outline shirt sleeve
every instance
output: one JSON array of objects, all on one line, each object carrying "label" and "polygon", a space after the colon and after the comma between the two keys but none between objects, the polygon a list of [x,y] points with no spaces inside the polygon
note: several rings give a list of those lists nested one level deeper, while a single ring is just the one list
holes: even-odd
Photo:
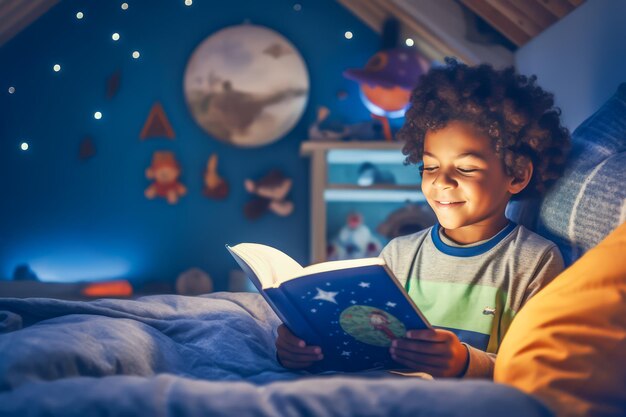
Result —
[{"label": "shirt sleeve", "polygon": [[478,378],[493,379],[493,374],[497,355],[492,353],[488,353],[464,343],[462,344],[467,348],[469,357],[468,360],[468,364],[465,373],[463,374],[463,378]]},{"label": "shirt sleeve", "polygon": [[534,275],[534,277],[526,289],[519,309],[531,298],[564,270],[564,262],[561,254],[558,248],[554,245],[550,249],[546,251],[538,265]]}]

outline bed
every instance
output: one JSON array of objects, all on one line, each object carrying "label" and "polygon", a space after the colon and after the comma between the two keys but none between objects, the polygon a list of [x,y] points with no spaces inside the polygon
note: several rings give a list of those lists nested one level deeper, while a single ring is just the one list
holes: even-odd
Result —
[{"label": "bed", "polygon": [[[596,300],[615,300],[608,311],[600,303],[594,313],[594,329],[610,323],[611,345],[595,344],[594,334],[583,335],[582,345],[568,345],[567,333],[557,335],[552,348],[545,342],[541,349],[553,349],[561,360],[558,365],[564,373],[553,372],[549,362],[537,366],[535,354],[526,363],[518,361],[544,341],[523,345],[547,328],[541,317],[525,320],[526,306],[517,317],[507,335],[496,364],[496,379],[505,383],[475,380],[430,380],[396,375],[383,371],[350,374],[291,372],[277,365],[274,342],[279,321],[257,293],[218,293],[197,297],[169,295],[149,296],[134,300],[104,299],[86,302],[38,298],[0,298],[0,416],[87,416],[168,415],[185,416],[230,415],[281,416],[481,416],[570,416],[583,409],[587,415],[626,415],[626,370],[619,363],[626,363],[626,307],[626,261],[615,254],[626,250],[626,224],[619,228],[619,235],[603,245],[597,245],[624,220],[626,163],[626,84],[621,85],[616,95],[574,132],[574,146],[567,173],[542,203],[536,230],[557,242],[569,263],[588,251],[581,260],[587,275],[602,274],[604,269],[595,257],[596,245],[611,249],[601,259],[616,259],[602,283],[612,298],[598,293]],[[556,291],[541,291],[530,303],[546,292],[543,307],[552,305],[551,297],[564,301],[557,285]],[[518,204],[508,214],[525,225],[524,214],[530,211]],[[518,340],[517,346],[505,347],[507,340]],[[571,371],[584,368],[583,377]],[[570,274],[582,269],[577,262]],[[574,309],[586,303],[569,303]],[[530,377],[532,384],[520,383]]]},{"label": "bed", "polygon": [[545,416],[550,414],[538,401],[510,387],[486,382],[433,381],[393,375],[384,371],[348,375],[336,374],[312,375],[305,372],[289,372],[278,365],[275,359],[274,340],[278,319],[258,294],[223,292],[200,297],[169,295],[150,296],[134,300],[99,300],[87,302],[46,299],[0,299],[0,353],[0,416],[46,415],[65,416],[183,415],[187,416],[230,415],[286,416],[295,415],[337,416],[358,415],[476,415],[485,413],[500,415],[506,412],[512,416]]}]

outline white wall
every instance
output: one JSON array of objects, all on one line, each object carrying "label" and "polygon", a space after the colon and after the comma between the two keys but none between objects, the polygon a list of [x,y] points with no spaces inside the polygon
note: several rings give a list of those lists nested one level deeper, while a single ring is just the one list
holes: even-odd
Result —
[{"label": "white wall", "polygon": [[626,0],[588,0],[582,5],[521,48],[515,54],[516,67],[520,73],[528,75],[537,74],[539,85],[555,94],[556,105],[562,108],[564,124],[572,130],[599,107],[603,102],[611,96],[621,82],[626,82]]}]

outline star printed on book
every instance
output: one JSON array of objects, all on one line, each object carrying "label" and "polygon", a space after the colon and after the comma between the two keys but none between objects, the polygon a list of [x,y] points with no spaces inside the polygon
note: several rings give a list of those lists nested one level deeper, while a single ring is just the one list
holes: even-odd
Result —
[{"label": "star printed on book", "polygon": [[386,306],[391,307],[395,307],[397,303],[392,302],[388,302],[387,301]]},{"label": "star printed on book", "polygon": [[316,299],[331,302],[337,304],[337,302],[335,298],[338,293],[339,292],[326,291],[316,288],[318,292],[312,299]]},{"label": "star printed on book", "polygon": [[342,351],[341,356],[343,356],[350,357],[351,353],[352,352],[346,351]]},{"label": "star printed on book", "polygon": [[361,281],[358,285],[363,288],[368,288],[370,287],[370,283],[362,282]]}]

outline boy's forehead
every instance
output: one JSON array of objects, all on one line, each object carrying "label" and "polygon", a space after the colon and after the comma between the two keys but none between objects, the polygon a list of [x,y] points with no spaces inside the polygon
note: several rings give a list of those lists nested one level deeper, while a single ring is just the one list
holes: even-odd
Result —
[{"label": "boy's forehead", "polygon": [[427,132],[425,137],[424,146],[424,155],[434,156],[441,153],[449,154],[453,154],[457,157],[466,157],[471,156],[485,159],[495,154],[495,150],[493,142],[487,135],[481,134],[475,129],[469,128],[463,125],[453,124],[438,130]]}]

